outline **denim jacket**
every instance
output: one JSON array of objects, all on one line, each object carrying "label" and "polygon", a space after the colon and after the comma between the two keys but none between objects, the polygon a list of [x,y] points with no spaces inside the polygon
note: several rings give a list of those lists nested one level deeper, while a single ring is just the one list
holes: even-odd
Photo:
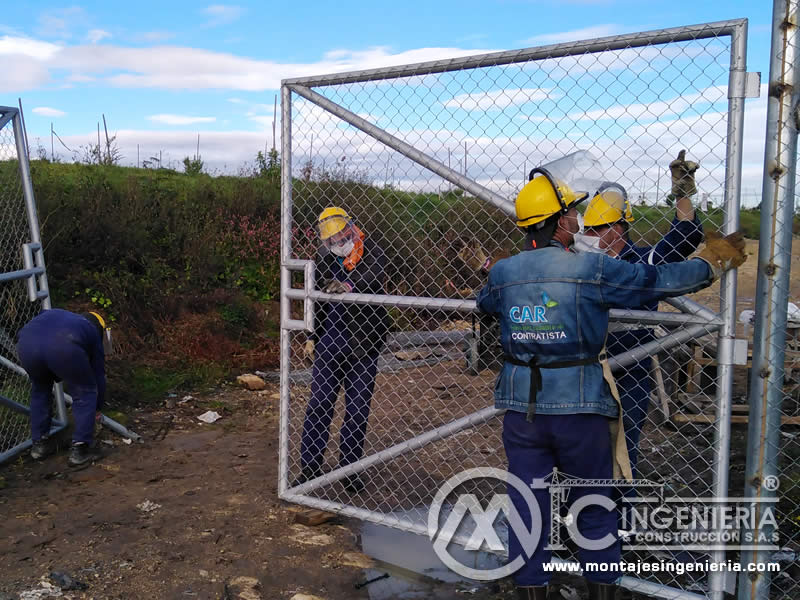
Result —
[{"label": "denim jacket", "polygon": [[[712,274],[709,265],[701,259],[657,266],[631,263],[595,253],[573,253],[553,241],[549,247],[526,251],[497,262],[490,271],[488,284],[480,291],[477,301],[479,310],[499,318],[503,351],[517,361],[529,362],[534,356],[541,368],[542,386],[536,398],[536,414],[563,414],[594,413],[616,418],[618,410],[599,363],[563,368],[544,368],[550,363],[583,360],[598,356],[604,347],[607,333],[609,309],[641,306],[656,300],[693,292],[710,285]],[[530,368],[505,361],[495,384],[495,408],[527,412],[531,377]]]}]

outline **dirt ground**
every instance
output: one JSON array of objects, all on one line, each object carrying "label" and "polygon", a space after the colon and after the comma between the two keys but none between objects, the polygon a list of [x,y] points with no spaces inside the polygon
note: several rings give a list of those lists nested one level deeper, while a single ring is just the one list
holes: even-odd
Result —
[{"label": "dirt ground", "polygon": [[[169,410],[133,413],[129,427],[146,438],[146,443],[127,445],[116,435],[104,431],[106,457],[92,466],[76,471],[68,469],[64,452],[37,464],[25,457],[0,470],[5,485],[0,492],[0,599],[19,598],[23,592],[42,588],[38,580],[57,570],[89,586],[85,591],[64,592],[65,597],[105,599],[151,598],[180,599],[310,599],[314,596],[326,599],[370,598],[367,589],[355,590],[354,585],[363,581],[371,561],[359,551],[358,523],[339,519],[312,528],[293,523],[297,508],[277,500],[277,439],[278,405],[276,384],[255,393],[232,388],[207,396],[199,396]],[[212,426],[199,422],[195,417],[211,407],[224,417]]]}]

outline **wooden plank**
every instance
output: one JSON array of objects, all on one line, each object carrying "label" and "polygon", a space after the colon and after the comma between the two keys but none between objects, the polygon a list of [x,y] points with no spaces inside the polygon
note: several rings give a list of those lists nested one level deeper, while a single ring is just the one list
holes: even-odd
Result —
[{"label": "wooden plank", "polygon": [[669,413],[668,398],[665,387],[659,359],[657,355],[652,355],[652,371],[655,377],[656,385],[656,392],[661,404],[661,408],[665,419],[669,419],[670,415]]},{"label": "wooden plank", "polygon": [[316,509],[308,509],[300,511],[295,514],[294,521],[296,523],[308,526],[317,526],[327,522],[336,517],[336,514]]},{"label": "wooden plank", "polygon": [[699,375],[700,369],[698,369],[698,358],[702,358],[703,352],[699,345],[695,345],[693,349],[693,357],[688,362],[686,372],[687,370],[687,382],[685,390],[687,394],[693,394],[697,392],[699,388]]},{"label": "wooden plank", "polygon": [[[714,424],[716,419],[715,415],[705,414],[676,414],[672,416],[672,421],[677,424],[686,423]],[[781,425],[800,425],[800,416],[781,416]],[[731,419],[731,423],[739,424],[748,423],[748,415],[733,415]]]}]

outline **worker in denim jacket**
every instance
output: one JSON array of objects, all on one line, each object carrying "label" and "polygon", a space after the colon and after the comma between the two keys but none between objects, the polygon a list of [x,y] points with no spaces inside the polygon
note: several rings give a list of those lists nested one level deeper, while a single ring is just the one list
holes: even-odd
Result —
[{"label": "worker in denim jacket", "polygon": [[[644,305],[664,298],[694,292],[711,284],[724,271],[740,265],[745,259],[741,234],[710,240],[698,259],[658,266],[623,262],[602,254],[571,252],[570,247],[579,228],[576,206],[594,190],[572,169],[579,161],[572,155],[531,171],[530,179],[516,200],[517,224],[526,230],[525,250],[490,267],[488,284],[478,293],[478,309],[499,318],[504,361],[495,386],[495,408],[506,410],[503,423],[503,440],[510,472],[526,483],[547,477],[555,469],[574,477],[588,479],[632,478],[624,436],[619,425],[620,409],[614,381],[604,355],[609,309]],[[616,512],[592,503],[579,512],[577,528],[584,537],[596,541],[610,539],[603,549],[579,549],[579,561],[616,565],[620,559]],[[542,566],[551,560],[544,534],[534,548],[525,548],[510,528],[509,561],[523,554],[524,565],[514,576],[520,599],[545,600],[550,575]],[[613,600],[620,572],[613,570],[587,573],[590,600]],[[533,490],[541,516],[541,531],[548,532],[551,518],[547,489]],[[531,527],[531,511],[517,491],[509,485],[508,494],[526,526]],[[610,487],[572,488],[570,503],[590,493],[610,497]]]},{"label": "worker in denim jacket", "polygon": [[[588,205],[583,216],[585,230],[583,234],[576,234],[574,248],[579,251],[600,252],[630,263],[657,265],[683,261],[697,250],[703,238],[703,229],[690,198],[697,193],[694,174],[698,167],[697,163],[685,159],[684,149],[670,165],[672,180],[671,200],[676,200],[676,213],[669,230],[659,242],[652,246],[639,246],[632,243],[629,236],[629,230],[634,218],[625,189],[620,184],[608,182],[602,185]],[[632,470],[635,478],[638,459],[639,440],[648,413],[652,382],[652,359],[648,357],[616,374],[616,382],[620,395],[627,443]],[[620,354],[654,340],[655,336],[652,329],[635,325],[612,323],[609,328],[607,351],[610,356]],[[639,310],[658,311],[658,302],[654,301],[635,308]]]}]

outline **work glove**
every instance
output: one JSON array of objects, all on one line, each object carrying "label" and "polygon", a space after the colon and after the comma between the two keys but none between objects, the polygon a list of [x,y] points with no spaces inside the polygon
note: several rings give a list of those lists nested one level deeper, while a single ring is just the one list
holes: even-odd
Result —
[{"label": "work glove", "polygon": [[303,349],[303,358],[312,361],[314,360],[315,342],[314,341],[309,339],[305,343]]},{"label": "work glove", "polygon": [[678,157],[669,164],[672,182],[672,189],[670,197],[673,200],[691,196],[697,193],[697,189],[695,183],[695,171],[699,168],[699,164],[695,162],[685,160],[686,150],[680,150]]},{"label": "work glove", "polygon": [[470,245],[466,243],[457,254],[461,261],[465,263],[469,268],[476,272],[482,271],[486,273],[489,269],[490,259],[478,243]]},{"label": "work glove", "polygon": [[333,294],[345,293],[349,293],[353,288],[347,283],[342,281],[333,280],[324,287],[323,292]]},{"label": "work glove", "polygon": [[721,238],[720,233],[710,232],[706,234],[706,247],[696,256],[707,262],[711,267],[714,280],[718,279],[724,272],[737,267],[744,263],[746,259],[744,235],[740,232],[736,232]]}]

